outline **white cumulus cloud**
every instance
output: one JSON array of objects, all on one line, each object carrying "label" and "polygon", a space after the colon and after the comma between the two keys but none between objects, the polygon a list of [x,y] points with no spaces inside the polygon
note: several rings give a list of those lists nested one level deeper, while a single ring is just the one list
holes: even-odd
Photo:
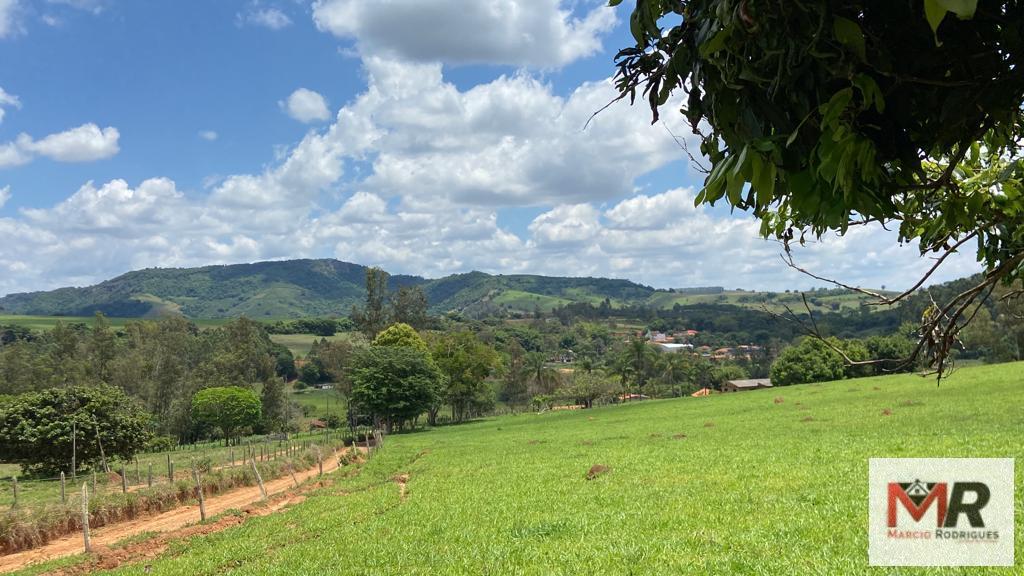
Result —
[{"label": "white cumulus cloud", "polygon": [[22,9],[19,4],[19,0],[0,0],[0,39],[9,38],[23,31],[21,25],[19,16]]},{"label": "white cumulus cloud", "polygon": [[439,0],[394,0],[370,2],[363,0],[317,0],[313,6],[313,17],[318,28],[341,38],[354,39],[363,53],[386,56],[421,62],[474,63],[521,65],[542,68],[558,68],[601,50],[601,35],[609,32],[616,22],[615,11],[603,5],[595,7],[581,17],[574,16],[569,3],[561,0]]},{"label": "white cumulus cloud", "polygon": [[0,122],[3,121],[5,114],[5,107],[16,108],[20,108],[21,104],[19,98],[16,96],[8,93],[0,86]]},{"label": "white cumulus cloud", "polygon": [[330,118],[330,113],[325,98],[317,92],[304,88],[298,88],[285,100],[278,103],[293,119],[305,123],[321,122]]},{"label": "white cumulus cloud", "polygon": [[203,130],[198,133],[199,137],[205,140],[210,141],[214,141],[218,139],[219,135],[216,131],[210,130]]},{"label": "white cumulus cloud", "polygon": [[0,208],[4,207],[11,197],[10,186],[7,186],[0,188]]},{"label": "white cumulus cloud", "polygon": [[89,162],[109,158],[120,152],[118,143],[120,134],[117,128],[112,127],[100,128],[96,124],[88,123],[66,131],[49,135],[39,140],[34,140],[24,133],[18,137],[16,144],[23,151],[44,156],[60,162]]}]

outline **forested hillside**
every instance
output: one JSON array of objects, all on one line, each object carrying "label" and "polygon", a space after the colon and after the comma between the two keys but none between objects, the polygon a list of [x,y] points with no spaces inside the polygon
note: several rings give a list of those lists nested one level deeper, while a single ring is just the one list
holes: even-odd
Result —
[{"label": "forested hillside", "polygon": [[[253,318],[286,318],[345,315],[365,298],[366,266],[329,259],[315,260],[293,260],[182,269],[148,269],[131,272],[93,286],[40,292],[13,294],[0,298],[0,314],[48,316],[90,316],[98,311],[110,317],[153,317],[179,313],[194,319],[232,318],[244,315]],[[431,313],[443,313],[455,310],[479,317],[497,314],[547,312],[566,305],[584,303],[598,305],[605,300],[614,307],[637,306],[668,310],[677,305],[722,304],[759,309],[766,305],[778,313],[785,302],[794,307],[803,307],[796,293],[773,293],[716,288],[659,290],[624,279],[552,277],[533,275],[490,275],[479,271],[432,279],[402,275],[390,276],[389,288],[393,290],[401,286],[419,285],[426,294]],[[809,300],[814,311],[826,312],[857,308],[862,298],[843,290],[816,290]]]}]

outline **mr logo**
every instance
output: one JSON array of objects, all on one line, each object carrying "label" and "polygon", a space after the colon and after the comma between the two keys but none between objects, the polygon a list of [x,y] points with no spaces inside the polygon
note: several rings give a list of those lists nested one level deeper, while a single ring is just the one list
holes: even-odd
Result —
[{"label": "mr logo", "polygon": [[954,482],[950,491],[948,483],[924,483],[916,479],[913,483],[888,482],[888,508],[887,525],[891,528],[897,527],[898,506],[902,505],[914,522],[920,522],[932,506],[936,506],[936,528],[956,528],[961,516],[965,517],[971,527],[976,528],[986,527],[981,512],[989,502],[991,495],[989,487],[982,482]]},{"label": "mr logo", "polygon": [[1007,458],[870,458],[868,479],[868,561],[873,566],[1012,566],[1014,561],[1014,460]]}]

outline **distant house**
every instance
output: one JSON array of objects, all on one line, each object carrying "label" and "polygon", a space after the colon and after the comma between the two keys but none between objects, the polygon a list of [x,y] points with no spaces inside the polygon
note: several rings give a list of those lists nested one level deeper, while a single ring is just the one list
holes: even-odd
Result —
[{"label": "distant house", "polygon": [[730,380],[725,382],[722,387],[722,392],[735,392],[774,387],[769,379],[746,379],[744,380]]},{"label": "distant house", "polygon": [[734,352],[732,348],[727,347],[723,347],[716,350],[711,354],[711,359],[722,360],[731,358],[734,356]]},{"label": "distant house", "polygon": [[562,350],[548,359],[548,363],[560,363],[567,364],[576,362],[576,357],[575,353],[571,350],[565,349],[567,350]]},{"label": "distant house", "polygon": [[655,346],[659,351],[669,352],[673,352],[688,351],[692,352],[695,347],[691,344],[667,343],[656,343]]}]

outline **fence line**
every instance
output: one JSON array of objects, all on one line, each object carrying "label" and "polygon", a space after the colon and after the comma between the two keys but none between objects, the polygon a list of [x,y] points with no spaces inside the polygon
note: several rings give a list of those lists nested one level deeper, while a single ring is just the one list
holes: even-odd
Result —
[{"label": "fence line", "polygon": [[[319,432],[297,434],[287,438],[265,437],[243,439],[239,443],[226,447],[221,443],[206,443],[200,448],[190,448],[188,457],[196,459],[200,468],[206,470],[243,466],[250,462],[266,462],[291,459],[311,449],[313,445],[331,445],[338,442],[345,443],[358,440],[359,436],[370,434],[361,432],[355,436],[341,430],[327,430]],[[111,468],[117,472],[98,474],[93,468],[90,492],[94,498],[106,494],[121,493],[179,480],[192,480],[188,466],[183,473],[175,468],[174,454],[186,451],[183,449],[141,454],[134,458],[135,471],[133,475],[127,467],[131,460],[111,462]],[[62,472],[57,477],[29,478],[13,476],[0,480],[0,507],[29,507],[54,504],[72,505],[73,495],[66,492],[66,474]],[[166,458],[167,468],[163,474],[157,474],[153,466],[155,458],[158,463],[162,455]],[[146,460],[147,475],[141,473],[141,463]],[[241,457],[235,452],[241,448]]]}]

